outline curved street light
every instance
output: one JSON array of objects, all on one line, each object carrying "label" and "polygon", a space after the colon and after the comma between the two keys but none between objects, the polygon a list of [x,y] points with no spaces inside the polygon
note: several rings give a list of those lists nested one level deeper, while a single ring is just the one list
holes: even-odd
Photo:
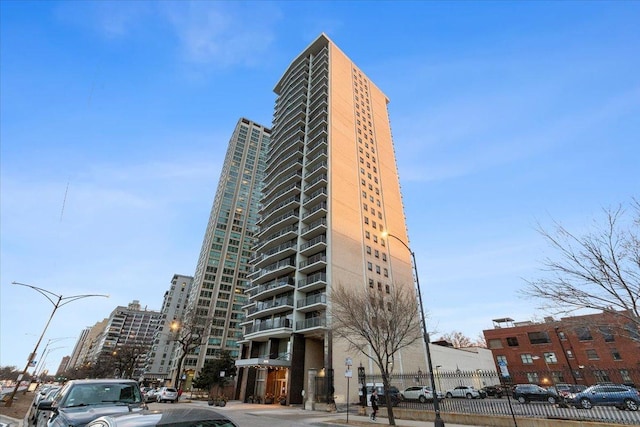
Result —
[{"label": "curved street light", "polygon": [[41,370],[40,368],[46,358],[47,353],[48,354],[47,350],[50,344],[63,340],[68,339],[75,338],[73,337],[62,337],[58,338],[52,338],[48,340],[42,352],[42,354],[37,366],[36,367],[34,371],[34,375]]},{"label": "curved street light", "polygon": [[382,237],[392,237],[402,244],[409,252],[412,258],[416,284],[421,314],[421,318],[423,329],[423,338],[425,343],[427,360],[431,385],[434,392],[434,397],[433,402],[435,415],[434,426],[437,427],[446,427],[442,418],[441,418],[439,401],[437,397],[436,385],[435,380],[431,354],[430,349],[430,337],[427,329],[421,292],[415,254],[407,244],[398,237],[386,231],[382,233]]},{"label": "curved street light", "polygon": [[27,363],[24,369],[18,378],[16,385],[5,404],[5,407],[10,407],[16,394],[22,379],[26,374],[33,361],[36,356],[38,348],[47,330],[52,319],[59,308],[67,304],[80,299],[91,297],[104,297],[109,298],[109,295],[99,294],[92,294],[74,295],[65,297],[54,293],[48,290],[32,285],[16,282],[12,282],[12,284],[21,286],[28,287],[40,293],[52,303],[54,307],[46,324],[38,340],[32,353],[29,355]]}]

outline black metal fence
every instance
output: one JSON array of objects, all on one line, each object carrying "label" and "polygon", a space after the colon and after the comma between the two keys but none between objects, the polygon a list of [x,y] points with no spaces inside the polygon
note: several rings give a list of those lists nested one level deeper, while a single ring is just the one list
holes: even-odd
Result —
[{"label": "black metal fence", "polygon": [[[434,371],[435,388],[446,397],[448,391],[460,386],[472,386],[476,389],[481,390],[489,386],[499,386],[503,391],[502,396],[489,395],[474,399],[443,398],[440,402],[440,409],[442,413],[450,412],[455,413],[493,415],[502,415],[510,417],[518,417],[606,422],[611,424],[640,425],[640,411],[633,412],[606,406],[595,406],[591,409],[584,409],[546,402],[519,403],[511,397],[511,391],[514,384],[535,383],[545,388],[561,383],[589,385],[606,382],[622,383],[633,386],[640,385],[640,368],[615,368],[606,369],[582,369],[581,375],[574,380],[573,376],[553,375],[553,370],[510,372],[510,378],[504,378],[494,371],[448,371],[438,370]],[[391,375],[390,385],[395,387],[402,393],[406,388],[419,385],[431,387],[429,372],[416,372]],[[397,406],[404,408],[418,410],[433,411],[433,403],[402,399]],[[383,383],[380,375],[367,374],[366,381],[373,383]]]}]

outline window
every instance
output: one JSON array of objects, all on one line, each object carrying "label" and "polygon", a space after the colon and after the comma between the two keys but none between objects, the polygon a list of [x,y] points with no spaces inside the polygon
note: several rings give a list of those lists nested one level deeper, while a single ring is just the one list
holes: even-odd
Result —
[{"label": "window", "polygon": [[374,280],[372,279],[368,279],[369,287],[372,288],[374,287]]},{"label": "window", "polygon": [[533,360],[532,355],[527,353],[528,354],[522,354],[521,356],[521,360],[523,364],[533,364]]},{"label": "window", "polygon": [[566,350],[566,354],[569,359],[573,359],[574,357],[573,351],[571,350]]},{"label": "window", "polygon": [[599,331],[602,335],[606,343],[607,342],[611,342],[615,341],[615,339],[613,333],[612,328],[611,328],[607,326],[599,326]]},{"label": "window", "polygon": [[548,363],[558,363],[557,357],[555,353],[551,352],[546,352],[543,354],[545,362]]},{"label": "window", "polygon": [[528,334],[529,340],[531,344],[538,344],[549,343],[551,342],[548,333],[544,331],[539,331],[541,332],[529,332]]},{"label": "window", "polygon": [[373,270],[373,266],[371,262],[367,262],[367,268],[370,272],[371,271]]},{"label": "window", "polygon": [[611,382],[611,379],[608,374],[607,371],[603,370],[595,370],[594,369],[593,374],[596,380],[596,382],[603,383],[607,382]]},{"label": "window", "polygon": [[563,332],[558,332],[558,335],[561,341],[562,339],[563,341],[567,339],[566,334]]},{"label": "window", "polygon": [[536,372],[532,372],[534,373],[527,373],[527,377],[530,384],[531,383],[536,384],[540,382],[539,379],[538,373]]},{"label": "window", "polygon": [[630,375],[628,370],[626,369],[621,369],[619,372],[621,377],[624,384],[631,384],[633,383]]},{"label": "window", "polygon": [[506,338],[507,344],[508,346],[513,347],[517,346],[519,345],[517,337],[508,337]]},{"label": "window", "polygon": [[619,352],[616,348],[612,348],[611,351],[611,353],[613,360],[622,360],[622,358]]},{"label": "window", "polygon": [[[488,341],[488,345],[489,349],[498,349],[503,348],[502,342],[501,339],[491,339]],[[505,357],[503,356],[498,356],[498,358],[501,357]]]},{"label": "window", "polygon": [[593,338],[590,331],[588,327],[579,327],[575,329],[576,334],[578,337],[580,341],[586,341],[593,340]]},{"label": "window", "polygon": [[497,357],[496,355],[496,361],[498,362],[499,366],[500,364],[507,365],[507,361],[506,356],[502,355],[498,355]]},{"label": "window", "polygon": [[587,356],[589,360],[598,360],[599,358],[599,357],[595,349],[587,349],[586,352]]}]

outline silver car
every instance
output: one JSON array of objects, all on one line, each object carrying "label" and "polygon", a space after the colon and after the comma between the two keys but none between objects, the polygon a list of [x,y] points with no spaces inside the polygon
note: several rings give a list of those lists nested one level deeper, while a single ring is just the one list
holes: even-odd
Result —
[{"label": "silver car", "polygon": [[169,402],[173,403],[178,400],[178,393],[176,389],[172,387],[162,387],[155,393],[156,401],[159,403],[165,402]]}]

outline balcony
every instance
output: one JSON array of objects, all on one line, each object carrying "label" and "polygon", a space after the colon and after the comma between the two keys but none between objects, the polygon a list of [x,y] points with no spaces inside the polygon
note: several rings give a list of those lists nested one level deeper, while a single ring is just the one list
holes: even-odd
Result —
[{"label": "balcony", "polygon": [[291,258],[288,258],[272,264],[271,264],[266,267],[257,270],[250,274],[250,278],[255,281],[264,282],[277,277],[286,276],[294,271],[295,271],[295,267],[294,262]]},{"label": "balcony", "polygon": [[268,300],[259,301],[254,307],[250,307],[247,312],[247,318],[262,317],[269,315],[272,315],[293,310],[294,301],[293,300],[293,296],[289,295],[285,297],[279,297]]},{"label": "balcony", "polygon": [[296,240],[291,240],[275,247],[271,248],[267,251],[263,253],[261,258],[255,260],[257,261],[253,264],[255,268],[261,268],[274,262],[276,258],[281,259],[286,256],[286,257],[294,255],[296,253],[297,245]]},{"label": "balcony", "polygon": [[267,224],[271,223],[273,218],[279,217],[288,210],[290,211],[294,209],[299,208],[300,202],[300,197],[297,195],[295,195],[274,205],[270,206],[269,210],[264,213],[262,217],[260,222]]},{"label": "balcony", "polygon": [[326,233],[327,227],[327,219],[324,217],[310,223],[304,228],[300,232],[300,237],[308,241],[322,234]]},{"label": "balcony", "polygon": [[296,322],[296,329],[295,327],[296,332],[310,332],[314,330],[323,329],[323,331],[326,327],[326,317],[322,316],[323,317],[317,317],[311,318]]},{"label": "balcony", "polygon": [[255,286],[248,291],[249,297],[251,301],[258,300],[263,300],[281,293],[294,290],[294,281],[293,277],[281,277],[271,281]]},{"label": "balcony", "polygon": [[325,272],[319,272],[308,276],[304,279],[299,280],[297,284],[297,289],[304,292],[310,292],[314,290],[322,289],[326,288],[327,284],[327,276]]},{"label": "balcony", "polygon": [[296,223],[294,224],[267,235],[261,239],[260,246],[254,249],[255,251],[260,252],[265,252],[269,248],[283,243],[296,237],[297,236],[298,224]]},{"label": "balcony", "polygon": [[307,207],[307,205],[323,201],[326,201],[327,197],[327,191],[325,187],[323,187],[316,190],[303,200],[303,206]]},{"label": "balcony", "polygon": [[310,272],[317,271],[317,270],[326,268],[327,262],[326,254],[324,252],[317,254],[310,257],[306,260],[299,262],[298,267],[300,272],[306,274]]},{"label": "balcony", "polygon": [[271,210],[271,206],[276,203],[280,203],[287,198],[300,193],[300,182],[293,182],[287,186],[270,196],[268,202],[259,209],[264,212]]},{"label": "balcony", "polygon": [[300,245],[300,253],[304,256],[310,256],[321,251],[322,250],[326,250],[327,245],[326,242],[326,237],[324,234],[316,237]]},{"label": "balcony", "polygon": [[322,217],[326,217],[328,212],[327,207],[327,202],[323,201],[309,208],[307,212],[304,214],[302,219],[305,221],[313,221]]},{"label": "balcony", "polygon": [[288,337],[292,332],[293,323],[292,320],[285,318],[278,318],[274,319],[270,319],[257,323],[257,322],[252,325],[245,326],[244,335],[244,339],[251,339],[261,335],[272,337]]},{"label": "balcony", "polygon": [[297,302],[297,307],[298,311],[305,312],[313,311],[322,310],[326,308],[326,296],[325,292],[320,294],[315,294]]}]

